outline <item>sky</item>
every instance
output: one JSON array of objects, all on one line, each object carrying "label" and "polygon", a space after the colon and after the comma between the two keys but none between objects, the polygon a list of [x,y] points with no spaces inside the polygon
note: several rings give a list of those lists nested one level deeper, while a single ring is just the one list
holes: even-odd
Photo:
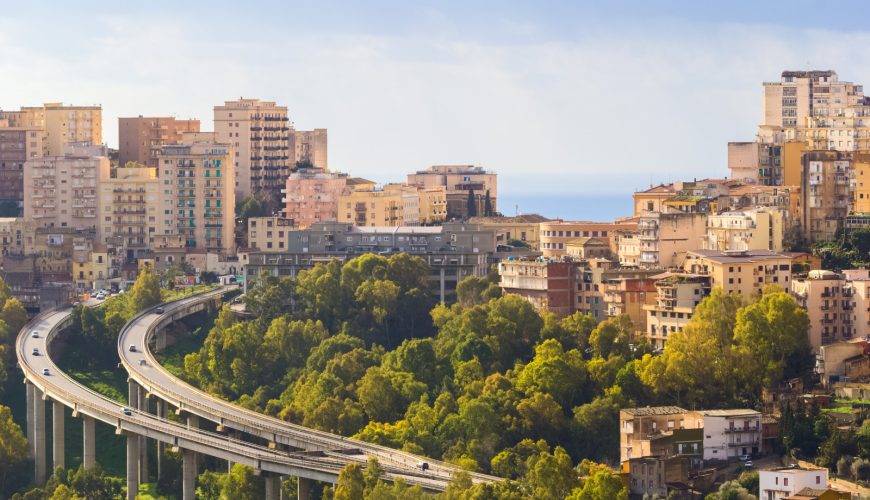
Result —
[{"label": "sky", "polygon": [[297,129],[328,128],[330,168],[383,182],[404,180],[407,173],[435,164],[476,164],[499,173],[499,195],[604,196],[622,194],[657,182],[727,175],[726,142],[752,140],[760,117],[762,81],[776,81],[784,69],[835,69],[842,80],[870,83],[870,4],[847,0],[825,9],[816,1],[534,1],[368,1],[268,2],[264,1],[17,2],[0,9],[0,110],[57,101],[79,105],[102,104],[105,142],[117,147],[117,116],[194,116],[210,131],[213,106],[243,96],[286,104]]}]

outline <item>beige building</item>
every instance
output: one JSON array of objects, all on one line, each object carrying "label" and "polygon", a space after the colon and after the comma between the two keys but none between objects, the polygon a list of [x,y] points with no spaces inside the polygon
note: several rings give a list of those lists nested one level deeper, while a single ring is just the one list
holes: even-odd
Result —
[{"label": "beige building", "polygon": [[304,229],[317,222],[338,221],[338,213],[339,199],[348,188],[348,175],[343,173],[327,172],[320,169],[301,169],[289,175],[283,191],[284,217],[291,220],[299,229]]},{"label": "beige building", "polygon": [[742,182],[773,186],[782,185],[782,155],[781,146],[756,142],[728,142],[728,167],[731,173],[731,178]]},{"label": "beige building", "polygon": [[629,267],[639,267],[640,261],[640,251],[641,245],[640,236],[640,232],[636,230],[618,230],[611,233],[611,248],[616,248],[616,253],[620,266]]},{"label": "beige building", "polygon": [[327,149],[327,129],[315,129],[311,131],[306,131],[294,130],[291,125],[290,130],[290,139],[293,143],[294,159],[294,165],[299,164],[308,164],[315,168],[321,169],[325,171],[328,170]]},{"label": "beige building", "polygon": [[870,270],[848,270],[840,274],[829,271],[810,271],[806,278],[795,279],[791,285],[791,293],[807,311],[810,322],[809,339],[814,352],[818,353],[822,346],[864,336],[870,331]]},{"label": "beige building", "polygon": [[12,127],[4,112],[0,111],[0,203],[13,203],[19,207],[23,207],[24,193],[24,164],[29,159],[38,157],[43,155],[45,135],[42,129],[34,127]]},{"label": "beige building", "polygon": [[669,335],[682,330],[692,317],[695,308],[710,292],[710,280],[709,276],[675,273],[664,273],[655,282],[655,299],[654,303],[643,305],[646,316],[646,336],[654,347],[661,349],[665,347]]},{"label": "beige building", "polygon": [[280,191],[285,185],[291,163],[290,138],[290,127],[287,106],[279,106],[274,102],[240,98],[236,101],[226,101],[224,106],[214,106],[214,128],[218,141],[233,148],[234,186],[235,196],[240,199],[253,194],[263,197],[278,200]]},{"label": "beige building", "polygon": [[24,183],[26,195],[24,206],[24,218],[35,223],[37,227],[66,227],[83,229],[87,228],[96,229],[98,222],[98,209],[97,196],[99,179],[108,177],[109,163],[105,146],[95,146],[84,143],[71,143],[66,146],[64,155],[34,158],[27,161],[25,167]]},{"label": "beige building", "polygon": [[65,144],[70,143],[86,143],[94,145],[99,145],[103,143],[102,132],[102,111],[100,106],[65,106],[61,103],[47,103],[42,106],[36,107],[22,107],[18,112],[4,112],[4,116],[8,119],[9,126],[30,129],[37,129],[43,131],[44,136],[42,156],[62,156],[65,152]]},{"label": "beige building", "polygon": [[706,236],[703,241],[703,249],[725,251],[762,250],[781,251],[787,213],[784,209],[758,208],[743,211],[723,212],[708,215],[707,222]]},{"label": "beige building", "polygon": [[445,221],[447,216],[447,200],[446,187],[442,186],[434,186],[430,187],[416,187],[418,198],[419,224],[436,224]]},{"label": "beige building", "polygon": [[648,212],[699,212],[716,211],[719,197],[727,196],[731,188],[741,183],[726,179],[702,179],[691,181],[680,181],[668,184],[661,184],[642,191],[638,191],[633,194],[634,206],[634,215],[639,216]]},{"label": "beige building", "polygon": [[566,255],[578,259],[586,260],[595,258],[608,259],[612,259],[612,253],[609,241],[604,241],[600,238],[586,237],[582,237],[570,240],[565,245]]},{"label": "beige building", "polygon": [[791,288],[792,266],[802,254],[783,253],[766,250],[757,250],[724,252],[713,250],[695,250],[687,253],[683,266],[684,272],[709,276],[711,287],[720,287],[727,293],[737,293],[747,300],[759,294],[766,285],[773,284],[787,291]]},{"label": "beige building", "polygon": [[13,217],[9,218],[0,218],[0,262],[2,262],[2,258],[8,255],[23,255],[32,252],[36,226],[32,221],[28,221],[21,217]]},{"label": "beige building", "polygon": [[607,310],[607,317],[613,317],[626,314],[631,320],[637,334],[644,334],[647,330],[647,314],[644,306],[656,304],[656,279],[648,278],[618,277],[603,282],[604,294],[604,304]]},{"label": "beige building", "polygon": [[375,189],[371,190],[358,190],[347,192],[339,198],[338,209],[338,221],[359,226],[402,226],[407,225],[405,219],[405,196],[401,190]]},{"label": "beige building", "polygon": [[620,410],[619,414],[620,422],[620,461],[624,462],[637,458],[653,456],[668,456],[673,454],[672,436],[674,429],[683,429],[687,410],[674,406],[658,407],[626,408]]},{"label": "beige building", "polygon": [[853,213],[870,216],[870,153],[866,152],[858,152],[853,155],[855,181]]},{"label": "beige building", "polygon": [[156,168],[160,149],[164,145],[180,143],[184,132],[200,132],[200,121],[195,119],[179,120],[173,117],[140,117],[119,118],[119,163],[122,167],[128,162],[135,162],[150,167]]},{"label": "beige building", "polygon": [[252,217],[248,219],[248,241],[247,246],[251,249],[256,249],[263,252],[287,252],[287,237],[290,230],[301,229],[294,226],[294,220],[281,217],[268,216],[266,217]]},{"label": "beige building", "polygon": [[572,240],[583,237],[596,238],[609,244],[611,232],[619,230],[637,230],[637,219],[627,219],[611,222],[570,221],[554,220],[540,223],[540,236],[541,244],[540,249],[545,257],[551,258],[560,257],[567,254],[566,245]]},{"label": "beige building", "polygon": [[471,218],[468,222],[481,225],[482,228],[494,230],[497,244],[502,245],[507,245],[512,239],[526,243],[533,250],[538,250],[540,247],[540,228],[542,222],[548,222],[551,220],[538,214],[527,214],[511,217],[498,217],[500,216],[486,217],[480,216]]},{"label": "beige building", "polygon": [[640,245],[639,267],[646,268],[666,269],[678,266],[687,252],[701,247],[703,239],[706,233],[706,213],[693,213],[673,212],[669,213],[653,212],[648,212],[640,216],[638,224]]},{"label": "beige building", "polygon": [[185,133],[180,145],[166,145],[161,148],[159,156],[160,200],[157,217],[157,234],[162,235],[180,235],[184,237],[187,248],[199,248],[208,251],[234,254],[235,200],[232,190],[235,173],[233,147],[218,140],[216,133]]},{"label": "beige building", "polygon": [[469,217],[468,204],[469,192],[472,192],[475,201],[477,214],[483,216],[494,215],[485,213],[485,199],[488,192],[493,213],[497,212],[497,174],[483,169],[482,167],[469,165],[436,165],[409,175],[406,183],[426,188],[437,186],[444,186],[446,190],[447,202],[447,218],[460,218]]},{"label": "beige building", "polygon": [[99,242],[115,249],[127,260],[133,260],[139,257],[141,253],[150,251],[156,235],[159,220],[162,216],[159,202],[161,198],[159,182],[155,168],[147,167],[128,168],[122,167],[115,169],[111,177],[101,178],[99,184],[99,217],[98,234]]},{"label": "beige building", "polygon": [[800,223],[806,237],[810,242],[833,240],[849,212],[849,207],[852,197],[850,185],[854,174],[848,154],[835,151],[808,151],[803,154],[801,184],[801,205],[802,209]]}]

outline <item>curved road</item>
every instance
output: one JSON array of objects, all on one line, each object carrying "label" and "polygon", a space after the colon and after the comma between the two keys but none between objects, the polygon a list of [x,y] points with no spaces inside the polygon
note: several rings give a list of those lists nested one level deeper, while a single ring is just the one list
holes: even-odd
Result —
[{"label": "curved road", "polygon": [[[224,435],[202,431],[144,412],[134,411],[122,412],[127,406],[103,396],[78,383],[60,370],[50,356],[50,344],[54,337],[69,324],[72,308],[65,308],[40,314],[23,328],[16,341],[16,351],[18,362],[33,393],[33,406],[28,408],[28,423],[33,422],[34,430],[28,429],[28,436],[35,436],[36,444],[33,448],[37,478],[45,476],[45,405],[36,403],[49,399],[71,408],[74,415],[95,419],[116,427],[118,433],[128,435],[128,487],[138,485],[138,475],[131,479],[130,449],[132,437],[145,436],[181,449],[186,452],[197,452],[248,465],[278,475],[294,476],[321,481],[334,482],[341,469],[348,463],[363,461],[363,457],[341,454],[312,454],[284,452],[230,438]],[[419,485],[431,490],[442,490],[444,482],[416,471],[400,470],[385,463],[386,479],[401,478],[410,484]],[[193,493],[193,485],[185,483],[184,499]],[[138,456],[138,450],[131,456]]]},{"label": "curved road", "polygon": [[[189,297],[164,306],[162,314],[143,314],[130,321],[121,332],[118,342],[119,356],[130,377],[151,393],[183,410],[215,422],[223,429],[229,428],[263,438],[271,443],[278,443],[303,450],[340,452],[344,450],[359,450],[365,455],[377,458],[382,465],[395,468],[410,474],[424,474],[419,465],[424,462],[428,465],[425,476],[442,484],[436,489],[443,490],[453,475],[462,469],[453,465],[382,446],[294,424],[238,406],[197,389],[171,374],[156,361],[149,347],[149,342],[159,330],[176,319],[180,313],[194,305],[218,301],[228,289],[222,288],[215,291]],[[496,482],[502,478],[472,472],[472,481],[477,482]]]}]

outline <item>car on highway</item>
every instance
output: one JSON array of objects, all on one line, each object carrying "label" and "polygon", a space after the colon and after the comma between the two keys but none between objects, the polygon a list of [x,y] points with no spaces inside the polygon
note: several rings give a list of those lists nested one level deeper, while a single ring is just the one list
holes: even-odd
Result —
[{"label": "car on highway", "polygon": [[35,338],[39,338],[39,333],[37,331],[33,331],[31,334],[31,337],[37,339]]},{"label": "car on highway", "polygon": [[121,409],[121,411],[122,413],[127,416],[132,416],[132,412],[129,408],[125,407]]},{"label": "car on highway", "polygon": [[420,462],[416,465],[422,470],[425,471],[429,469],[429,464],[426,462]]},{"label": "car on highway", "polygon": [[129,351],[132,352],[136,352],[136,346],[132,344],[129,347]]},{"label": "car on highway", "polygon": [[153,312],[156,314],[162,314],[164,313],[164,309],[161,307],[157,307],[159,308],[155,308]]},{"label": "car on highway", "polygon": [[42,370],[42,374],[45,376],[51,375],[50,374],[49,368],[44,368]]},{"label": "car on highway", "polygon": [[33,348],[32,351],[32,355],[37,356],[39,356],[39,352],[38,348]]}]

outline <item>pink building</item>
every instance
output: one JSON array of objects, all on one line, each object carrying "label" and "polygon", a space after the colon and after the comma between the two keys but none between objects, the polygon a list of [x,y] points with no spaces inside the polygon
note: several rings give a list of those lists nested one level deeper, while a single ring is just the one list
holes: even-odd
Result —
[{"label": "pink building", "polygon": [[326,172],[321,169],[301,169],[287,177],[283,200],[285,204],[284,213],[285,217],[294,221],[294,225],[302,229],[318,222],[337,221],[337,213],[338,199],[348,186],[348,174]]}]

